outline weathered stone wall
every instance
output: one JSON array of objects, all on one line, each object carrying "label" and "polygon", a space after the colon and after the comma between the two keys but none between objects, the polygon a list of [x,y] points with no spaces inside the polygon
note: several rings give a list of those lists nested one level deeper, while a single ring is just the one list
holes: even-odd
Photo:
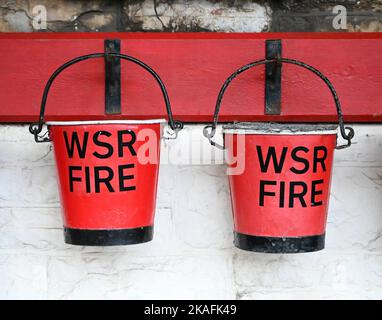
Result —
[{"label": "weathered stone wall", "polygon": [[[0,32],[28,32],[37,31],[33,28],[32,20],[35,15],[33,8],[38,5],[44,5],[47,10],[47,31],[198,31],[243,32],[282,31],[382,31],[382,1],[330,1],[310,0],[264,1],[230,0],[217,1],[209,0],[174,0],[170,1],[156,0],[157,16],[155,12],[154,0],[115,1],[97,0],[90,1],[62,0],[12,0],[0,0]],[[332,23],[335,16],[332,12],[335,5],[344,5],[347,10],[347,30],[336,30]]]}]

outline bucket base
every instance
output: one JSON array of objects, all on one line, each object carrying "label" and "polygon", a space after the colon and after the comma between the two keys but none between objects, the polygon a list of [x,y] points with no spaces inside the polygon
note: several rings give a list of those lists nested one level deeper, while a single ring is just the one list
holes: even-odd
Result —
[{"label": "bucket base", "polygon": [[244,250],[257,252],[268,253],[298,253],[311,252],[318,251],[324,249],[325,245],[325,234],[312,236],[298,237],[273,237],[255,236],[234,232],[234,243],[236,247]]},{"label": "bucket base", "polygon": [[100,230],[78,229],[64,227],[64,233],[65,243],[74,245],[91,246],[106,246],[125,245],[129,245],[143,243],[153,240],[153,226],[148,226],[146,227],[142,227],[131,229],[114,229],[106,230],[104,229]]}]

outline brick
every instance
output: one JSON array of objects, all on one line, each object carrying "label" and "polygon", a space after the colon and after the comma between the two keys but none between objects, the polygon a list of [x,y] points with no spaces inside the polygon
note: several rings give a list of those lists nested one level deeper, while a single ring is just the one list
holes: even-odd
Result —
[{"label": "brick", "polygon": [[48,257],[43,255],[21,254],[4,254],[0,252],[0,286],[3,290],[0,290],[0,299],[47,299],[47,267]]},{"label": "brick", "polygon": [[204,299],[210,297],[217,299],[234,299],[234,288],[230,276],[231,265],[229,259],[223,255],[211,252],[205,255],[182,255],[162,257],[141,257],[127,253],[123,254],[119,253],[112,254],[108,253],[64,258],[60,257],[51,258],[48,270],[49,299],[74,299],[84,297],[83,293],[87,292],[86,299],[152,299],[160,297],[162,299],[179,299],[180,295],[183,299]]}]

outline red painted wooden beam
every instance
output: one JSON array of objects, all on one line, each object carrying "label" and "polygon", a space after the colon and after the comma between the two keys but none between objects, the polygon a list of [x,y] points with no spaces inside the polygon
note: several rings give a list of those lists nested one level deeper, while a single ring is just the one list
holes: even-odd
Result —
[{"label": "red painted wooden beam", "polygon": [[[2,33],[0,37],[0,122],[28,122],[37,120],[42,92],[45,84],[52,72],[63,63],[77,56],[97,52],[103,52],[103,39],[121,38],[121,52],[135,57],[145,62],[158,72],[168,88],[175,118],[190,122],[206,122],[211,120],[218,92],[225,79],[238,68],[252,61],[265,58],[265,39],[283,39],[283,57],[304,61],[322,71],[333,83],[341,100],[346,121],[357,122],[382,122],[382,42],[382,33],[171,33]],[[220,121],[242,120],[285,121],[336,121],[335,107],[329,91],[320,79],[308,71],[292,65],[284,65],[282,79],[282,111],[280,116],[264,116],[264,65],[246,72],[236,78],[228,90],[222,104]],[[102,59],[94,59],[77,64],[64,71],[54,84],[47,105],[47,118],[53,120],[69,120],[104,119],[104,64]],[[128,62],[122,62],[122,115],[106,117],[110,119],[159,118],[166,114],[159,87],[147,72]]]}]

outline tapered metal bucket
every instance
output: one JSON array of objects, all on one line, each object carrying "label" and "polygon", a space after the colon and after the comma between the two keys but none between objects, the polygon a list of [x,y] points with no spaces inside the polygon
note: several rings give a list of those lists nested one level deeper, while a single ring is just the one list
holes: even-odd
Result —
[{"label": "tapered metal bucket", "polygon": [[[333,163],[333,156],[337,138],[337,127],[332,125],[310,125],[262,123],[238,123],[223,127],[224,136],[227,153],[227,162],[232,168],[240,162],[244,167],[244,171],[240,174],[229,174],[229,181],[234,222],[234,242],[236,247],[246,250],[261,252],[309,252],[323,249],[325,242],[325,233],[330,190],[331,175]],[[242,138],[242,144],[237,143]]]},{"label": "tapered metal bucket", "polygon": [[[113,120],[45,122],[44,115],[49,89],[58,74],[73,64],[92,58],[116,57],[130,61],[142,67],[152,75],[160,86],[166,106],[169,127],[173,130],[176,138],[176,132],[182,128],[182,123],[173,119],[168,94],[162,81],[155,71],[138,59],[118,53],[97,53],[78,57],[64,64],[55,71],[48,81],[43,94],[40,111],[39,122],[31,124],[29,130],[34,136],[36,142],[48,142],[52,140],[57,169],[64,228],[65,242],[74,245],[90,245],[103,246],[137,244],[152,240],[158,176],[160,147],[164,119],[138,120]],[[48,132],[40,134],[44,124],[48,125]]]},{"label": "tapered metal bucket", "polygon": [[[204,128],[204,134],[213,146],[225,150],[228,169],[234,225],[234,243],[237,248],[251,251],[271,253],[293,253],[319,251],[325,247],[325,237],[334,149],[350,147],[354,132],[352,128],[344,126],[341,106],[336,92],[332,84],[320,71],[300,61],[282,58],[269,60],[261,60],[250,63],[237,70],[225,81],[218,95],[212,124]],[[220,107],[225,91],[233,79],[241,73],[255,66],[275,62],[282,62],[294,64],[307,69],[319,76],[328,86],[335,101],[339,125],[327,124],[294,124],[239,122],[223,126],[223,146],[212,139],[215,135]],[[348,144],[337,146],[337,127]]]}]

